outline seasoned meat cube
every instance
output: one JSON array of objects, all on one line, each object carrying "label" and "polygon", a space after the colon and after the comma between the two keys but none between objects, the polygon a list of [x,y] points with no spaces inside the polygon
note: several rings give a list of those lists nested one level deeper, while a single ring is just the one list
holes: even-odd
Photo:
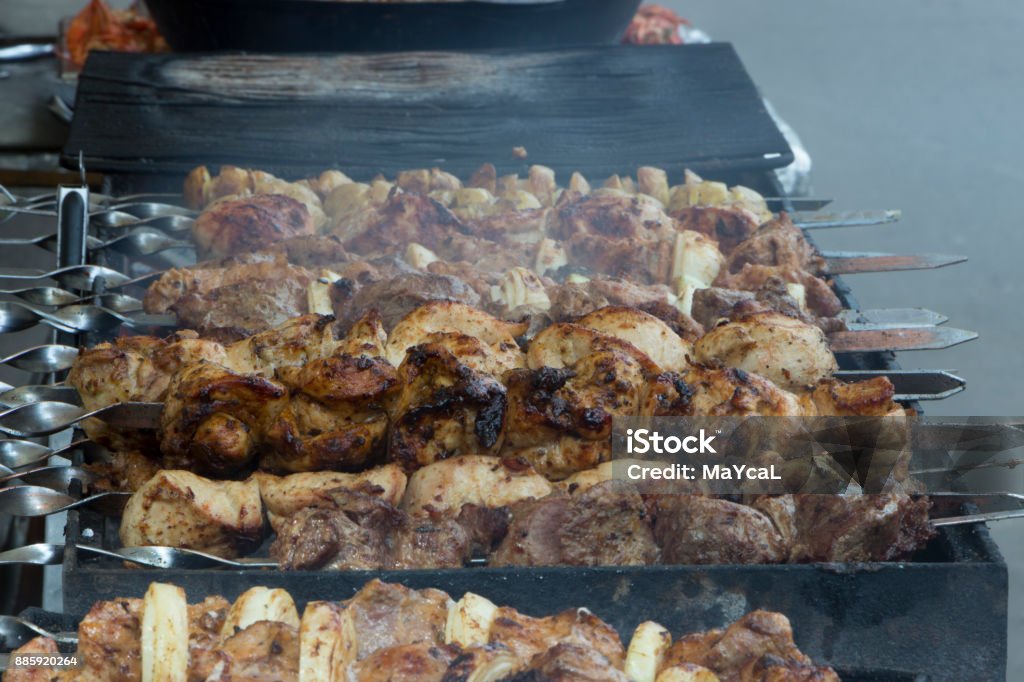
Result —
[{"label": "seasoned meat cube", "polygon": [[780,533],[774,526],[768,516],[753,508],[723,499],[679,494],[667,494],[658,496],[654,505],[654,536],[661,549],[662,562],[668,564],[734,564],[777,563],[786,560],[787,548]]},{"label": "seasoned meat cube", "polygon": [[727,259],[726,270],[731,273],[740,272],[745,264],[787,267],[817,273],[823,272],[825,262],[816,253],[799,228],[794,225],[788,214],[783,213],[777,218],[762,225],[752,235],[732,249]]},{"label": "seasoned meat cube", "polygon": [[277,378],[291,390],[287,402],[264,434],[264,447],[267,451],[260,461],[264,470],[292,472],[359,469],[376,457],[382,456],[388,427],[386,405],[398,388],[397,376],[394,368],[384,359],[344,355],[314,360],[302,367],[286,367],[277,369]]},{"label": "seasoned meat cube", "polygon": [[838,368],[837,361],[832,353],[825,335],[818,327],[778,313],[765,312],[752,314],[720,325],[710,330],[693,345],[693,354],[696,362],[711,366],[726,366],[758,374],[789,390],[811,387],[832,376]]},{"label": "seasoned meat cube", "polygon": [[457,520],[451,519],[434,520],[411,517],[406,517],[398,528],[387,539],[389,551],[384,568],[391,569],[423,569],[460,567],[466,565],[472,556],[472,548],[469,536],[464,528]]},{"label": "seasoned meat cube", "polygon": [[583,645],[567,643],[561,643],[536,656],[531,660],[528,668],[508,678],[508,682],[628,682],[629,678],[597,650]]},{"label": "seasoned meat cube", "polygon": [[428,465],[414,472],[409,478],[408,486],[402,503],[405,510],[414,515],[444,513],[457,515],[466,504],[493,507],[506,506],[523,499],[544,497],[551,492],[552,487],[548,480],[534,471],[528,464],[519,461],[476,455],[464,455]]},{"label": "seasoned meat cube", "polygon": [[832,562],[891,561],[905,558],[922,547],[935,535],[935,531],[928,521],[929,500],[898,493],[883,494],[843,495],[821,495],[809,494],[795,495],[796,540],[789,557],[791,561],[825,561]]},{"label": "seasoned meat cube", "polygon": [[380,315],[386,330],[390,330],[409,313],[429,301],[440,300],[454,301],[474,306],[480,303],[480,295],[459,278],[439,274],[408,273],[359,287],[350,295],[345,295],[345,284],[336,285],[332,294],[335,312],[343,329],[369,310],[376,310]]},{"label": "seasoned meat cube", "polygon": [[396,646],[423,643],[441,646],[444,642],[445,626],[452,601],[446,593],[435,589],[414,590],[398,584],[387,584],[375,579],[368,583],[351,599],[343,603],[353,618],[354,629],[358,636],[357,660],[362,660],[381,650]]},{"label": "seasoned meat cube", "polygon": [[[724,682],[750,682],[767,680],[802,680],[807,679],[838,682],[838,677],[828,668],[816,669],[820,677],[778,677],[779,670],[790,668],[795,672],[813,668],[812,661],[795,646],[789,620],[782,614],[765,611],[754,611],[744,616],[724,630],[714,630],[682,637],[671,647],[666,657],[666,667],[683,663],[693,663],[712,670]],[[769,669],[776,669],[776,677],[767,677]]]},{"label": "seasoned meat cube", "polygon": [[335,506],[328,493],[341,488],[352,490],[379,498],[396,507],[402,501],[406,488],[407,478],[398,465],[388,464],[359,473],[317,472],[299,473],[281,477],[261,472],[254,474],[270,523],[275,529],[289,517],[304,509],[315,507],[330,508]]},{"label": "seasoned meat cube", "polygon": [[[677,405],[688,414],[715,416],[744,416],[751,415],[774,416],[800,416],[816,413],[810,410],[793,394],[780,388],[767,379],[740,369],[708,369],[700,367],[694,367],[684,374],[684,382],[689,394],[689,400],[681,401]],[[662,414],[673,414],[672,409],[666,409]]]},{"label": "seasoned meat cube", "polygon": [[625,658],[625,651],[616,630],[586,609],[570,609],[556,615],[542,618],[534,618],[507,607],[500,607],[490,629],[490,643],[505,645],[519,660],[528,661],[560,644],[567,644],[581,646],[594,650],[606,659],[614,668],[621,669]]},{"label": "seasoned meat cube", "polygon": [[658,554],[644,504],[635,487],[626,482],[613,480],[597,484],[573,497],[556,494],[540,500],[530,500],[512,505],[512,521],[505,538],[491,557],[491,565],[647,565],[656,562]]},{"label": "seasoned meat cube", "polygon": [[186,368],[177,375],[168,390],[162,418],[162,434],[161,449],[166,467],[184,468],[204,474],[223,476],[236,476],[252,469],[261,443],[261,435],[286,405],[287,390],[281,385],[252,374],[238,374],[218,365],[202,361]]},{"label": "seasoned meat cube", "polygon": [[254,623],[230,636],[217,650],[215,668],[220,670],[215,679],[226,680],[251,680],[283,682],[298,682],[300,657],[299,634],[295,627],[284,622],[263,620]]},{"label": "seasoned meat cube", "polygon": [[77,673],[87,680],[102,680],[106,682],[136,682],[141,679],[141,633],[142,599],[118,599],[109,601],[102,601],[95,604],[80,623],[78,633],[78,655],[83,667]]},{"label": "seasoned meat cube", "polygon": [[383,538],[372,528],[363,526],[343,512],[331,509],[309,508],[300,511],[279,523],[276,538],[270,548],[270,554],[280,565],[283,570],[313,570],[336,569],[354,570],[377,569],[384,565],[385,548]]},{"label": "seasoned meat cube", "polygon": [[793,284],[801,285],[804,289],[804,295],[807,309],[816,315],[823,317],[835,317],[842,309],[842,303],[827,281],[801,269],[791,267],[758,265],[746,263],[737,273],[721,272],[714,282],[715,286],[735,289],[756,291],[765,287],[770,280],[777,279]]},{"label": "seasoned meat cube", "polygon": [[507,399],[505,387],[494,378],[476,371],[463,364],[449,351],[438,344],[429,343],[410,349],[399,370],[402,389],[390,412],[390,456],[409,472],[427,464],[461,454],[498,453],[504,435]]},{"label": "seasoned meat cube", "polygon": [[[60,679],[60,672],[49,666],[22,666],[22,667],[9,667],[4,674],[4,681],[9,682],[52,682]],[[60,653],[55,641],[46,637],[39,636],[32,639],[11,652],[11,656],[24,656],[34,654],[49,656],[56,655]]]},{"label": "seasoned meat cube", "polygon": [[282,194],[267,194],[235,199],[224,199],[209,206],[198,216],[191,230],[200,258],[222,257],[253,250],[290,237],[313,234],[315,229],[313,219],[308,208],[298,200]]},{"label": "seasoned meat cube", "polygon": [[359,682],[443,682],[449,667],[459,654],[458,648],[432,642],[418,642],[416,643],[399,645],[376,651],[365,658],[351,665],[348,678]]},{"label": "seasoned meat cube", "polygon": [[133,494],[125,508],[119,531],[122,544],[127,547],[152,545],[190,548],[229,558],[238,556],[256,548],[262,539],[263,520],[258,486],[255,480],[241,482],[208,480],[187,471],[161,471]]},{"label": "seasoned meat cube", "polygon": [[680,337],[666,324],[654,316],[639,310],[618,306],[608,306],[589,313],[578,320],[576,324],[617,338],[630,344],[645,354],[662,369],[678,371],[686,368],[688,364],[687,356],[693,352],[693,346]]}]

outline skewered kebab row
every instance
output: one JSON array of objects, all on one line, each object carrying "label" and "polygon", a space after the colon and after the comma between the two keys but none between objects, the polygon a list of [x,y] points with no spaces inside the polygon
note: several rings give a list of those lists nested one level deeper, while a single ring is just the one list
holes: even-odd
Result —
[{"label": "skewered kebab row", "polygon": [[214,481],[186,471],[158,470],[130,498],[121,520],[120,535],[123,546],[175,546],[231,558],[251,553],[267,539],[264,514],[276,536],[269,552],[284,570],[342,570],[459,568],[480,557],[492,566],[618,566],[664,564],[740,564],[806,562],[890,561],[907,558],[935,535],[928,519],[929,502],[903,493],[830,495],[800,493],[774,496],[748,495],[745,503],[710,495],[697,483],[683,495],[678,486],[661,482],[633,482],[615,478],[611,462],[553,484],[520,459],[464,455],[430,464],[408,476],[392,463],[357,474],[314,472],[281,477],[259,472],[244,481]]},{"label": "skewered kebab row", "polygon": [[[603,188],[593,192],[577,173],[567,190],[557,189],[551,171],[534,166],[527,181],[508,180],[499,200],[486,187],[497,186],[479,174],[470,182],[484,184],[461,189],[456,178],[438,170],[401,173],[395,185],[379,179],[370,185],[350,182],[335,172],[321,182],[286,183],[263,173],[228,167],[214,180],[206,180],[208,198],[221,197],[196,220],[193,231],[201,255],[234,257],[169,273],[152,286],[145,302],[148,313],[176,312],[189,325],[211,307],[210,294],[228,286],[225,297],[244,289],[272,301],[275,296],[293,301],[292,314],[311,312],[300,293],[318,276],[316,266],[339,275],[357,284],[419,270],[442,275],[461,275],[486,300],[497,283],[494,271],[527,268],[533,277],[555,276],[563,279],[582,269],[650,289],[649,297],[690,313],[694,292],[710,286],[756,290],[776,281],[800,304],[796,307],[817,316],[833,317],[842,307],[826,281],[813,274],[822,271],[823,262],[785,215],[773,221],[761,197],[752,191],[703,181],[689,173],[686,184],[670,190],[663,170],[641,168],[639,186]],[[331,191],[324,204],[333,222],[325,234],[319,224],[327,220],[312,186]],[[278,275],[285,274],[277,283],[252,265],[276,258]]]},{"label": "skewered kebab row", "polygon": [[[385,456],[409,470],[458,454],[485,454],[522,457],[547,476],[561,478],[609,459],[612,417],[691,415],[880,415],[905,413],[892,399],[894,387],[884,378],[844,385],[830,378],[837,365],[819,328],[776,313],[755,313],[720,326],[691,344],[659,319],[640,310],[606,307],[570,323],[553,324],[535,334],[524,352],[517,342],[528,324],[501,321],[465,304],[436,300],[411,311],[387,335],[373,310],[338,338],[329,317],[304,316],[281,327],[226,346],[185,333],[163,340],[134,336],[85,350],[67,378],[89,410],[119,402],[164,402],[160,440],[163,466],[221,477],[238,477],[257,467],[276,472],[357,469]],[[87,420],[87,434],[118,449],[153,450],[153,442]]]},{"label": "skewered kebab row", "polygon": [[[583,607],[547,617],[532,617],[509,607],[500,607],[479,595],[467,592],[457,601],[443,591],[429,588],[418,590],[374,580],[344,602],[313,601],[306,605],[301,616],[290,595],[285,590],[254,586],[232,603],[217,595],[190,606],[183,588],[153,582],[142,599],[128,598],[96,603],[79,626],[78,651],[81,668],[61,671],[43,667],[9,670],[6,677],[13,682],[44,680],[103,680],[107,682],[237,680],[288,682],[454,682],[459,679],[480,682],[582,682],[589,679],[616,682],[755,682],[840,679],[831,668],[817,665],[797,648],[788,618],[778,613],[754,610],[725,628],[673,637],[665,628],[650,620],[636,627],[627,648],[611,626]],[[14,653],[57,653],[55,641],[38,637]]]}]

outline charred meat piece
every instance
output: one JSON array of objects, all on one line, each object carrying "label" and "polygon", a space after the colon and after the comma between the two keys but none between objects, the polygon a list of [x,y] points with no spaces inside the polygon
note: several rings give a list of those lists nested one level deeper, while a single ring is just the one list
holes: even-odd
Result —
[{"label": "charred meat piece", "polygon": [[164,471],[160,472],[133,494],[124,511],[120,526],[120,538],[125,547],[154,545],[188,548],[230,558],[249,552],[258,546],[262,538],[263,523],[259,489],[255,480],[241,482],[208,480],[186,471]]},{"label": "charred meat piece", "polygon": [[[813,665],[812,661],[798,649],[794,642],[790,623],[784,615],[766,611],[753,611],[723,630],[716,630],[684,636],[673,644],[666,656],[666,667],[684,663],[697,664],[713,671],[722,682],[740,682],[770,680],[798,680],[811,679],[826,682],[838,682],[838,677],[828,668],[816,669],[821,676],[807,678],[801,674]],[[789,668],[794,673],[792,677],[768,676],[768,669],[780,670]]]},{"label": "charred meat piece", "polygon": [[274,242],[296,236],[313,234],[315,229],[313,218],[305,205],[296,199],[280,194],[267,194],[235,199],[225,199],[208,206],[197,218],[191,231],[201,258],[221,257],[254,250]]},{"label": "charred meat piece", "polygon": [[79,625],[78,634],[78,654],[83,666],[78,672],[85,679],[103,680],[107,682],[136,682],[141,679],[141,633],[142,599],[118,599],[98,602],[86,615]]},{"label": "charred meat piece", "polygon": [[795,518],[796,538],[789,557],[791,561],[818,561],[839,562],[890,561],[903,559],[920,549],[935,535],[935,531],[928,521],[930,502],[927,498],[916,499],[906,494],[891,493],[887,494],[829,495],[802,494],[795,496]]},{"label": "charred meat piece", "polygon": [[281,385],[253,374],[238,374],[218,365],[203,361],[188,367],[177,375],[169,388],[162,418],[161,450],[166,467],[187,469],[206,475],[229,477],[246,473],[252,469],[261,443],[261,435],[285,406],[288,391]]},{"label": "charred meat piece", "polygon": [[561,643],[538,655],[531,660],[527,669],[507,678],[508,682],[628,682],[629,678],[598,651],[590,647],[572,643]]},{"label": "charred meat piece", "polygon": [[719,498],[680,494],[666,494],[657,496],[654,506],[654,536],[661,549],[662,562],[668,564],[738,564],[777,563],[785,560],[788,548],[769,517],[754,508]]},{"label": "charred meat piece", "polygon": [[[77,390],[85,408],[90,411],[121,402],[159,402],[164,400],[172,378],[184,365],[204,359],[214,362],[224,362],[226,350],[218,343],[197,338],[193,331],[181,331],[165,339],[145,336],[125,337],[82,350],[68,374],[67,382]],[[116,429],[97,419],[89,419],[82,425],[91,439],[116,450],[132,450],[153,451],[157,436],[151,432],[132,432]]]},{"label": "charred meat piece", "polygon": [[647,565],[656,562],[658,555],[645,505],[635,487],[626,482],[613,480],[594,485],[576,496],[554,494],[546,498],[512,504],[512,522],[502,543],[492,556],[491,565],[549,566],[554,565]]},{"label": "charred meat piece", "polygon": [[495,454],[500,449],[505,427],[507,400],[505,387],[494,378],[460,363],[452,353],[438,344],[428,343],[409,350],[399,370],[402,389],[391,410],[390,457],[409,472],[433,462],[462,454]]},{"label": "charred meat piece", "polygon": [[676,210],[669,208],[669,213],[678,223],[680,229],[692,230],[716,239],[723,254],[729,254],[735,247],[755,234],[760,225],[760,219],[756,214],[746,209],[736,207],[690,206]]},{"label": "charred meat piece", "polygon": [[[808,413],[806,408],[795,395],[780,388],[767,379],[740,369],[711,369],[695,366],[683,375],[684,382],[689,399],[677,403],[687,414],[714,416],[746,416],[751,415],[774,416],[800,416]],[[670,415],[674,412],[669,408],[661,414]]]},{"label": "charred meat piece", "polygon": [[384,359],[343,355],[314,360],[301,367],[285,367],[277,370],[277,377],[290,391],[288,402],[270,425],[264,437],[265,453],[261,460],[263,470],[291,472],[334,470],[356,470],[383,454],[387,433],[386,404],[398,388],[397,376],[394,368]]}]

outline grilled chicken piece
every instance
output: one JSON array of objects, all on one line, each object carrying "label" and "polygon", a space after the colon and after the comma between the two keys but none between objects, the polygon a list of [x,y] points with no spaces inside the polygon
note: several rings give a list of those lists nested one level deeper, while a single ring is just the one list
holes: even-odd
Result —
[{"label": "grilled chicken piece", "polygon": [[506,388],[491,376],[476,371],[464,364],[451,352],[439,344],[429,343],[409,349],[398,371],[402,389],[390,410],[389,455],[409,472],[439,460],[462,454],[496,454],[500,448],[505,428],[507,400]]},{"label": "grilled chicken piece", "polygon": [[241,555],[256,548],[262,539],[263,523],[259,487],[255,480],[240,482],[208,480],[187,471],[163,470],[152,478],[131,496],[124,511],[119,531],[122,544],[127,547],[153,545],[194,549],[229,558]]},{"label": "grilled chicken piece", "polygon": [[556,205],[549,231],[552,237],[567,241],[578,235],[600,236],[621,239],[645,239],[670,237],[675,231],[675,222],[665,213],[663,205],[652,197],[644,195],[633,195],[619,191],[601,188],[586,196],[570,191],[563,192]]},{"label": "grilled chicken piece", "polygon": [[335,506],[327,493],[342,488],[378,497],[396,508],[402,501],[406,490],[407,477],[397,465],[388,464],[359,473],[319,472],[299,473],[281,477],[261,472],[254,473],[254,477],[259,487],[260,495],[271,525],[275,530],[289,517],[304,509],[313,508],[331,508]]},{"label": "grilled chicken piece", "polygon": [[[686,414],[713,416],[802,416],[807,414],[807,408],[795,395],[780,388],[770,381],[758,375],[734,368],[716,369],[693,367],[683,376],[689,393],[689,399],[678,403]],[[670,408],[660,414],[671,415],[675,411]]]},{"label": "grilled chicken piece", "polygon": [[168,391],[161,422],[162,430],[161,451],[167,468],[186,468],[201,474],[230,477],[245,473],[252,469],[261,443],[261,436],[287,403],[287,389],[282,385],[252,374],[239,374],[219,365],[202,361],[186,368],[176,375]]},{"label": "grilled chicken piece", "polygon": [[802,303],[805,296],[805,291],[802,285],[788,284],[778,278],[768,278],[762,288],[752,291],[735,290],[718,287],[709,287],[698,289],[694,292],[691,310],[693,317],[707,329],[711,329],[722,320],[738,319],[747,315],[760,312],[776,312],[817,326],[827,333],[846,329],[843,319],[832,317],[820,317],[808,311]]},{"label": "grilled chicken piece", "polygon": [[512,521],[505,539],[491,557],[491,565],[502,566],[603,565],[648,565],[657,561],[658,551],[644,504],[635,486],[624,481],[612,480],[597,484],[571,497],[557,493],[539,500],[526,500],[512,505]]},{"label": "grilled chicken piece", "polygon": [[635,309],[608,306],[590,313],[578,320],[577,324],[620,339],[632,345],[644,353],[662,369],[673,371],[684,370],[688,365],[687,356],[693,352],[693,346],[680,337],[662,321],[652,315]]},{"label": "grilled chicken piece", "polygon": [[728,257],[725,269],[730,273],[739,273],[746,264],[783,267],[815,273],[823,272],[825,263],[809,243],[801,230],[794,225],[788,214],[782,213],[779,217],[761,225],[755,233],[732,249]]},{"label": "grilled chicken piece", "polygon": [[354,630],[357,634],[357,660],[362,660],[380,650],[395,646],[422,643],[443,645],[445,628],[449,609],[453,603],[447,593],[434,589],[414,590],[401,585],[384,583],[375,579],[369,582],[351,599],[345,602],[345,607],[353,617]]},{"label": "grilled chicken piece", "polygon": [[[816,668],[817,677],[808,677],[804,674],[814,667],[812,661],[798,649],[793,640],[792,630],[788,619],[782,614],[759,610],[747,614],[723,630],[715,630],[683,636],[671,647],[666,657],[666,668],[683,663],[693,663],[712,670],[722,682],[764,682],[768,680],[820,680],[824,682],[838,682],[838,676],[829,668]],[[793,673],[792,677],[779,676],[779,670],[789,669]],[[768,674],[771,668],[777,672]]]},{"label": "grilled chicken piece", "polygon": [[820,317],[835,317],[843,308],[842,303],[827,281],[799,268],[780,266],[757,265],[746,262],[735,274],[724,269],[714,281],[714,285],[730,289],[756,291],[769,285],[770,280],[779,279],[785,282],[802,286],[806,306],[809,311]]},{"label": "grilled chicken piece", "polygon": [[719,498],[680,494],[657,495],[654,504],[654,536],[661,549],[662,562],[668,564],[737,564],[776,563],[785,561],[788,547],[769,517],[754,508]]},{"label": "grilled chicken piece", "polygon": [[794,390],[814,386],[838,370],[838,364],[829,347],[827,338],[820,328],[782,314],[766,312],[752,314],[720,325],[710,330],[693,345],[693,356],[695,361],[704,365],[729,367],[759,374],[786,389]]},{"label": "grilled chicken piece", "polygon": [[270,550],[284,570],[347,569],[393,569],[461,567],[470,559],[470,540],[462,526],[452,519],[433,520],[410,517],[378,497],[343,488],[328,492],[331,508],[309,508],[298,511],[279,526],[278,536]]},{"label": "grilled chicken piece", "polygon": [[[315,360],[332,356],[345,344],[345,339],[340,339],[335,336],[333,327],[334,317],[315,314],[310,314],[290,319],[283,324],[229,345],[226,350],[227,358],[225,365],[235,372],[254,373],[269,377],[278,369],[288,367],[298,367]],[[363,341],[368,332],[368,327],[360,327],[351,338]],[[373,328],[372,318],[368,318],[369,332],[372,341],[377,333]]]},{"label": "grilled chicken piece", "polygon": [[261,620],[251,624],[232,635],[218,647],[214,655],[215,661],[210,679],[229,681],[256,680],[273,680],[277,682],[298,682],[300,657],[299,634],[296,626],[278,621]]},{"label": "grilled chicken piece", "polygon": [[[164,400],[173,375],[186,364],[200,360],[222,362],[226,356],[224,348],[215,342],[198,339],[193,331],[181,331],[164,340],[145,336],[125,337],[82,350],[68,374],[67,382],[78,391],[85,409],[94,410],[120,402],[158,402]],[[83,423],[83,427],[92,439],[116,450],[153,450],[154,435],[115,429],[100,420],[90,419]]]},{"label": "grilled chicken piece", "polygon": [[588,646],[569,643],[560,643],[533,658],[526,669],[508,678],[508,682],[629,682],[629,678],[598,651]]},{"label": "grilled chicken piece", "polygon": [[625,650],[616,631],[610,626],[586,609],[571,609],[556,615],[543,618],[532,618],[507,607],[500,607],[490,627],[489,642],[507,647],[518,660],[528,661],[560,644],[581,646],[596,651],[615,668],[621,671],[625,656]]},{"label": "grilled chicken piece", "polygon": [[827,416],[882,416],[903,414],[903,408],[893,400],[896,389],[888,377],[876,377],[871,379],[858,382],[848,383],[832,380],[823,381],[814,388],[811,398],[818,413]]},{"label": "grilled chicken piece", "polygon": [[196,219],[191,231],[200,258],[217,258],[257,249],[278,241],[292,237],[313,234],[315,230],[314,220],[306,206],[298,200],[282,194],[263,194],[237,199],[222,199],[206,208]]},{"label": "grilled chicken piece", "polygon": [[349,667],[349,679],[359,682],[444,682],[450,665],[458,658],[460,653],[457,647],[448,646],[431,642],[420,642],[411,644],[399,645],[379,650]]},{"label": "grilled chicken piece", "polygon": [[344,355],[313,360],[301,367],[282,367],[277,370],[277,377],[290,391],[287,403],[270,425],[264,436],[265,453],[261,460],[261,468],[271,471],[295,472],[333,470],[357,470],[373,459],[383,455],[388,426],[385,406],[398,388],[397,373],[384,359]]},{"label": "grilled chicken piece", "polygon": [[409,478],[401,506],[411,515],[457,514],[467,504],[491,507],[507,506],[524,499],[546,497],[552,490],[551,484],[524,462],[477,455],[465,455],[433,463],[417,470]]},{"label": "grilled chicken piece", "polygon": [[[405,359],[407,349],[425,343],[439,344],[447,349],[461,362],[476,370],[498,376],[508,370],[525,366],[525,360],[514,338],[525,331],[525,325],[499,320],[476,308],[452,301],[430,301],[408,313],[390,332],[387,345],[387,359],[397,367]],[[450,336],[437,336],[445,332]]]}]

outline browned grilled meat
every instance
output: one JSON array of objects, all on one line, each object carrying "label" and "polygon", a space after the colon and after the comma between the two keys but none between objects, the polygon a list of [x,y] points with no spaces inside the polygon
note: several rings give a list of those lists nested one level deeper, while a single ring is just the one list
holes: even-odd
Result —
[{"label": "browned grilled meat", "polygon": [[915,499],[906,494],[891,493],[887,494],[841,495],[825,495],[803,494],[794,496],[795,539],[788,558],[792,561],[828,561],[832,562],[887,561],[903,559],[922,547],[934,536],[935,530],[928,522],[929,501],[925,498]]},{"label": "browned grilled meat", "polygon": [[264,437],[265,454],[261,459],[261,468],[270,471],[292,472],[359,469],[372,459],[383,455],[388,428],[386,410],[387,402],[399,387],[395,370],[385,359],[362,356],[344,355],[314,360],[301,367],[286,367],[277,369],[277,377],[290,391],[288,402],[270,425]]},{"label": "browned grilled meat", "polygon": [[681,494],[665,494],[657,497],[654,505],[654,536],[661,549],[662,562],[668,564],[734,564],[777,563],[785,560],[788,547],[768,516],[754,508],[723,499]]},{"label": "browned grilled meat", "polygon": [[[668,650],[664,668],[687,663],[699,665],[714,672],[722,682],[747,682],[819,680],[823,682],[838,682],[838,677],[830,668],[815,668],[812,661],[798,649],[794,642],[790,623],[783,614],[764,611],[754,611],[744,616],[723,630],[712,630],[682,637]],[[779,671],[791,672],[791,676],[780,676]],[[815,676],[807,676],[812,671]]]},{"label": "browned grilled meat", "polygon": [[225,199],[206,208],[197,218],[191,231],[201,258],[216,258],[254,250],[271,243],[292,237],[314,234],[314,223],[309,211],[300,201],[280,194],[266,194],[234,199]]},{"label": "browned grilled meat", "polygon": [[332,293],[335,314],[340,321],[339,325],[343,328],[370,310],[376,310],[380,315],[385,329],[390,330],[411,311],[430,301],[437,300],[451,300],[475,306],[480,304],[480,295],[457,277],[436,274],[408,273],[360,287],[354,287],[344,279],[335,283]]},{"label": "browned grilled meat", "polygon": [[[10,667],[5,671],[4,678],[7,682],[53,682],[58,679],[52,667],[39,665],[41,666],[26,666]],[[17,649],[13,653],[24,655],[56,656],[60,654],[57,644],[54,640],[43,636],[39,636],[32,639]]]},{"label": "browned grilled meat", "polygon": [[725,268],[728,273],[739,273],[746,264],[772,266],[796,269],[814,273],[823,273],[825,263],[806,239],[802,231],[794,225],[788,214],[782,213],[779,217],[761,225],[751,236],[738,244],[729,252]]},{"label": "browned grilled meat", "polygon": [[419,643],[442,645],[449,607],[452,601],[446,593],[435,589],[414,590],[402,585],[385,583],[375,579],[369,582],[351,599],[343,603],[353,616],[353,626],[358,635],[357,660],[363,660],[375,652],[389,647]]},{"label": "browned grilled meat", "polygon": [[463,566],[470,557],[470,541],[463,527],[451,518],[432,519],[409,516],[383,500],[354,490],[339,489],[330,494],[333,507],[302,510],[292,516],[280,526],[277,538],[270,550],[285,570],[342,569],[442,568]]},{"label": "browned grilled meat", "polygon": [[379,650],[350,666],[349,679],[361,682],[444,682],[450,666],[459,655],[459,648],[431,642],[416,642],[418,643],[399,645]]},{"label": "browned grilled meat", "polygon": [[83,663],[83,669],[79,671],[86,679],[104,680],[110,682],[135,682],[141,679],[141,649],[140,640],[142,599],[119,599],[118,600],[98,602],[86,615],[79,625],[78,653]]},{"label": "browned grilled meat", "polygon": [[491,565],[647,565],[657,561],[658,551],[643,501],[633,484],[612,480],[595,485],[572,497],[557,493],[545,498],[512,504],[512,520],[505,539],[491,557]]},{"label": "browned grilled meat", "polygon": [[818,326],[827,333],[845,329],[845,323],[839,318],[813,315],[802,308],[797,300],[791,296],[784,281],[778,278],[768,278],[763,287],[753,291],[711,287],[695,290],[691,311],[694,319],[707,330],[713,328],[718,321],[724,319],[733,319],[758,312],[777,312]]},{"label": "browned grilled meat", "polygon": [[188,469],[198,473],[227,477],[246,473],[254,467],[263,434],[286,404],[287,391],[284,386],[253,374],[238,374],[222,366],[204,361],[187,367],[177,375],[168,390],[162,419],[161,449],[166,467]]},{"label": "browned grilled meat", "polygon": [[759,217],[750,211],[734,207],[691,206],[676,210],[669,210],[670,215],[677,220],[680,228],[699,232],[715,239],[723,253],[728,254],[739,244],[757,232],[760,225]]},{"label": "browned grilled meat", "polygon": [[713,285],[730,289],[749,290],[755,291],[763,288],[773,279],[781,279],[782,281],[803,286],[807,309],[819,317],[835,317],[842,309],[842,303],[827,281],[799,268],[784,266],[774,266],[746,263],[737,272],[721,271]]},{"label": "browned grilled meat", "polygon": [[459,362],[455,355],[439,344],[427,343],[409,350],[399,370],[402,389],[391,410],[390,456],[409,471],[433,462],[460,454],[495,454],[500,449],[505,427],[507,400],[505,387],[494,378]]},{"label": "browned grilled meat", "polygon": [[542,618],[533,618],[506,607],[500,607],[491,625],[490,642],[504,644],[519,660],[528,661],[560,644],[583,646],[595,650],[616,668],[621,670],[625,655],[625,651],[616,630],[586,609],[570,609],[556,615]]},{"label": "browned grilled meat", "polygon": [[300,657],[299,634],[296,628],[291,625],[278,621],[260,620],[230,636],[216,650],[214,668],[222,670],[216,679],[225,680],[251,680],[283,682],[298,682]]},{"label": "browned grilled meat", "polygon": [[569,643],[559,643],[548,650],[536,656],[531,660],[527,669],[507,678],[507,682],[628,682],[629,678],[598,651],[588,646]]}]

